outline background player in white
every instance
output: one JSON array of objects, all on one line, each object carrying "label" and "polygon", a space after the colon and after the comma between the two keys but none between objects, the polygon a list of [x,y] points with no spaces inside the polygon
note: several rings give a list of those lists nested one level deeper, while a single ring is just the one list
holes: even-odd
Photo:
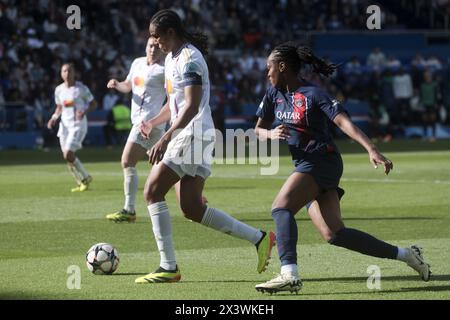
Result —
[{"label": "background player in white", "polygon": [[112,79],[108,82],[107,87],[125,93],[132,91],[132,97],[131,118],[133,126],[130,133],[122,154],[121,163],[124,175],[124,189],[125,201],[123,210],[107,215],[107,219],[117,222],[125,221],[132,222],[136,220],[135,205],[135,201],[138,188],[138,176],[136,168],[137,161],[144,159],[147,155],[146,153],[161,137],[165,128],[165,122],[154,128],[147,139],[143,138],[139,133],[139,126],[141,122],[151,119],[159,113],[163,105],[166,98],[166,93],[164,87],[164,54],[159,48],[154,38],[150,37],[147,42],[146,49],[146,56],[135,59],[132,64],[128,76],[124,81],[120,82],[116,79]]},{"label": "background player in white", "polygon": [[58,119],[61,118],[58,133],[57,135],[59,139],[62,152],[65,160],[78,185],[70,191],[74,192],[81,192],[87,190],[92,178],[85,169],[80,160],[76,157],[75,152],[82,148],[82,143],[87,133],[88,126],[86,114],[92,111],[96,108],[97,104],[89,89],[82,83],[75,80],[75,69],[73,64],[69,63],[64,63],[61,69],[61,77],[64,82],[55,89],[55,97],[56,109],[47,124],[48,129],[52,129],[56,124]]},{"label": "background player in white", "polygon": [[154,272],[136,279],[136,283],[175,282],[182,278],[176,262],[172,240],[171,219],[165,199],[165,195],[173,185],[180,181],[179,199],[181,208],[186,218],[214,229],[248,241],[256,245],[258,256],[257,272],[265,271],[275,239],[273,232],[266,233],[243,223],[217,209],[207,207],[201,199],[205,181],[210,174],[215,135],[209,103],[210,88],[208,70],[203,54],[207,49],[207,38],[200,34],[191,34],[184,28],[178,15],[172,10],[161,10],[153,16],[150,25],[150,35],[156,39],[163,52],[168,53],[165,62],[165,75],[169,104],[164,106],[158,116],[141,124],[141,131],[144,136],[148,136],[154,128],[170,119],[171,127],[152,148],[149,155],[153,167],[146,183],[144,194],[153,226],[153,230],[161,258],[160,267]]}]

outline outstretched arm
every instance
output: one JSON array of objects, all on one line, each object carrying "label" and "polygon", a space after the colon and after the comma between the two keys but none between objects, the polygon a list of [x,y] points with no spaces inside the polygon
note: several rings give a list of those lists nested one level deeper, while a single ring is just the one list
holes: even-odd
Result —
[{"label": "outstretched arm", "polygon": [[352,139],[357,142],[364,147],[369,154],[370,161],[376,169],[379,164],[382,164],[384,167],[384,171],[386,175],[393,169],[393,163],[388,159],[381,154],[376,147],[366,135],[356,126],[353,123],[345,113],[340,113],[334,118],[333,122],[348,136]]},{"label": "outstretched arm", "polygon": [[120,92],[123,93],[128,93],[130,92],[132,88],[131,81],[127,80],[120,82],[119,81],[115,79],[110,79],[107,85],[107,88],[111,89],[115,89]]}]

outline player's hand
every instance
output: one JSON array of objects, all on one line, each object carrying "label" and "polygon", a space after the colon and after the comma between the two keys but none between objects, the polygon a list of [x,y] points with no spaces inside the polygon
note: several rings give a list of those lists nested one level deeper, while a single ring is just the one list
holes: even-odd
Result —
[{"label": "player's hand", "polygon": [[56,122],[56,120],[52,119],[50,119],[47,124],[47,128],[50,130],[55,126]]},{"label": "player's hand", "polygon": [[107,88],[112,89],[116,89],[119,82],[115,79],[111,79],[107,84]]},{"label": "player's hand", "polygon": [[163,136],[152,148],[148,153],[149,157],[149,163],[154,164],[158,164],[162,159],[167,149],[168,144],[170,140]]},{"label": "player's hand", "polygon": [[383,165],[385,174],[388,175],[391,170],[393,169],[393,165],[392,161],[383,156],[383,155],[376,150],[369,152],[369,156],[370,160],[376,170],[378,167],[378,165]]},{"label": "player's hand", "polygon": [[77,109],[75,116],[75,117],[77,121],[81,121],[84,117],[86,113],[86,111],[78,110]]},{"label": "player's hand", "polygon": [[278,139],[283,140],[290,138],[289,131],[284,125],[279,125],[274,129],[270,131],[270,138],[274,140]]},{"label": "player's hand", "polygon": [[148,122],[142,121],[139,128],[141,136],[147,140],[152,130],[152,125],[149,120]]}]

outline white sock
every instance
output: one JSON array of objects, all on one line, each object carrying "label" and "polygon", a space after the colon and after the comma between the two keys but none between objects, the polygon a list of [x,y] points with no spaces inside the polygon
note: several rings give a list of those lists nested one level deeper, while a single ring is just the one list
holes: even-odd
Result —
[{"label": "white sock", "polygon": [[68,168],[71,173],[76,181],[77,184],[80,185],[83,178],[82,177],[73,164],[68,162],[67,165]]},{"label": "white sock", "polygon": [[171,220],[167,205],[165,201],[155,203],[148,206],[148,209],[152,223],[153,227],[153,231],[161,259],[160,266],[167,270],[176,270],[176,264],[175,253],[173,245],[172,236],[172,231]]},{"label": "white sock", "polygon": [[289,265],[285,265],[281,266],[281,274],[288,274],[293,276],[298,277],[298,268],[297,264],[287,264]]},{"label": "white sock", "polygon": [[404,248],[398,247],[397,261],[398,260],[406,262],[408,258],[409,254],[409,250],[406,248]]},{"label": "white sock", "polygon": [[83,165],[79,159],[77,157],[73,163],[74,166],[82,178],[82,180],[86,179],[89,175],[85,169]]},{"label": "white sock", "polygon": [[124,177],[124,190],[125,200],[124,209],[130,212],[135,212],[135,206],[136,196],[138,189],[138,176],[137,171],[135,167],[128,167],[123,169]]},{"label": "white sock", "polygon": [[250,241],[251,243],[256,244],[260,240],[263,235],[261,231],[248,225],[243,223],[232,217],[226,213],[214,208],[207,208],[202,219],[201,224],[214,229],[233,236]]}]

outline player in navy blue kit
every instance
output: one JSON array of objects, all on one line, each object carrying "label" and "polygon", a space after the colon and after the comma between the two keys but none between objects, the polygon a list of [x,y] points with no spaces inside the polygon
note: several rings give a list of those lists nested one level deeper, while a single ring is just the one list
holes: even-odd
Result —
[{"label": "player in navy blue kit", "polygon": [[[342,105],[322,90],[309,84],[298,75],[304,65],[311,65],[315,73],[328,76],[334,72],[336,65],[328,63],[314,55],[310,48],[290,42],[278,46],[272,51],[267,60],[268,76],[271,86],[267,91],[257,111],[258,121],[256,127],[256,133],[260,139],[278,139],[287,140],[295,169],[282,187],[272,205],[272,216],[276,225],[278,253],[281,261],[281,274],[270,281],[257,285],[256,289],[263,292],[298,291],[302,285],[298,272],[296,247],[298,236],[297,226],[294,216],[302,207],[306,206],[311,219],[323,238],[331,244],[376,257],[402,260],[418,272],[424,281],[428,281],[431,275],[430,266],[424,261],[421,248],[414,246],[407,248],[400,248],[379,240],[368,234],[354,229],[347,228],[342,221],[339,202],[345,191],[338,187],[343,170],[343,163],[339,152],[331,137],[330,120],[346,134],[365,148],[369,154],[369,160],[374,166],[383,165],[387,175],[393,167],[392,162],[381,154],[366,135],[352,123]],[[280,123],[275,129],[271,130],[273,123]]]}]

